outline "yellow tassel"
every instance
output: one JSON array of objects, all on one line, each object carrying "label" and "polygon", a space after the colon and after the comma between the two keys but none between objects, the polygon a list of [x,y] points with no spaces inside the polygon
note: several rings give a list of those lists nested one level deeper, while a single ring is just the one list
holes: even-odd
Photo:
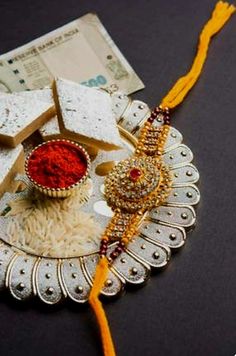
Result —
[{"label": "yellow tassel", "polygon": [[97,266],[93,286],[91,290],[89,298],[89,302],[96,316],[100,329],[103,347],[104,353],[105,356],[115,356],[115,351],[110,331],[106,315],[101,302],[100,303],[99,296],[100,292],[103,287],[107,277],[109,269],[108,264],[109,264],[107,258],[103,257],[105,258],[101,258],[99,263]]},{"label": "yellow tassel", "polygon": [[192,66],[189,72],[184,76],[180,78],[169,92],[163,99],[161,105],[164,107],[173,108],[180,104],[191,89],[197,80],[202,70],[204,63],[206,59],[209,45],[211,39],[224,25],[228,21],[230,17],[236,10],[236,9],[233,5],[229,5],[227,2],[219,1],[216,5],[211,18],[206,24],[203,29],[200,35],[199,41],[198,50],[196,55]]}]

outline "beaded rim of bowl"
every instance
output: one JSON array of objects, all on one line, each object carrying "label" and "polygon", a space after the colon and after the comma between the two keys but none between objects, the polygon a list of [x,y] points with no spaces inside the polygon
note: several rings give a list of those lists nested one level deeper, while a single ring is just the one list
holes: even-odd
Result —
[{"label": "beaded rim of bowl", "polygon": [[[64,196],[71,193],[71,191],[78,187],[80,185],[84,183],[88,176],[90,171],[91,163],[89,155],[85,149],[80,145],[78,143],[71,140],[65,139],[53,139],[42,143],[37,146],[30,152],[25,161],[25,172],[30,181],[32,182],[36,189],[37,189],[43,193],[54,196],[59,197],[61,192],[63,197]],[[31,157],[33,153],[39,149],[41,147],[56,142],[61,142],[68,143],[76,147],[84,156],[86,160],[87,165],[86,170],[84,174],[77,182],[70,185],[66,187],[60,188],[53,188],[45,186],[40,184],[32,178],[29,172],[28,165]]]}]

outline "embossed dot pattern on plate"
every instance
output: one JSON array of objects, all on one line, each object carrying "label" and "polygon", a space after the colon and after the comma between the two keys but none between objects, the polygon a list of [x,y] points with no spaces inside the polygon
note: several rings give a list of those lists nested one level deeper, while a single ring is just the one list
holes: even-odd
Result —
[{"label": "embossed dot pattern on plate", "polygon": [[154,241],[165,245],[171,248],[177,248],[181,247],[184,243],[186,238],[185,230],[182,228],[174,226],[167,225],[163,223],[159,223],[151,221],[145,220],[142,224],[140,228],[140,233],[145,236]]},{"label": "embossed dot pattern on plate", "polygon": [[16,298],[20,300],[28,299],[33,296],[33,269],[37,259],[36,257],[29,256],[23,255],[19,255],[14,261],[11,268],[9,275],[9,279],[8,283],[11,294]]},{"label": "embossed dot pattern on plate", "polygon": [[61,285],[59,281],[59,260],[55,259],[44,259],[44,258],[39,261],[36,272],[36,276],[35,280],[37,293],[42,300],[46,303],[53,304],[57,303],[62,300],[64,296],[65,296]]}]

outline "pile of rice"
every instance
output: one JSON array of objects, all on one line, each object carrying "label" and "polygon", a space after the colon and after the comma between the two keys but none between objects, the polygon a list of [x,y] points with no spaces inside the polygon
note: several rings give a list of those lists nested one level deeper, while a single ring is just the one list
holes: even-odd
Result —
[{"label": "pile of rice", "polygon": [[88,197],[88,192],[91,187],[91,182],[89,179],[84,185],[83,189],[77,190],[69,197],[65,199],[50,199],[37,194],[33,197],[10,202],[9,205],[11,209],[5,217],[7,218],[7,233],[10,243],[20,248],[41,256],[58,257],[73,257],[92,252],[99,246],[99,242],[102,231],[101,227],[90,214],[79,210]]}]

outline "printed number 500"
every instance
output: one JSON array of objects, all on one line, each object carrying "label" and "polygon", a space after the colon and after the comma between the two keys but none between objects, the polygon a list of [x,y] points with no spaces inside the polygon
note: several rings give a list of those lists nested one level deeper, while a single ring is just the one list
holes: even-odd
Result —
[{"label": "printed number 500", "polygon": [[107,83],[107,79],[102,75],[98,75],[96,78],[92,78],[87,81],[82,82],[81,84],[84,85],[91,87],[99,87],[106,84]]}]

